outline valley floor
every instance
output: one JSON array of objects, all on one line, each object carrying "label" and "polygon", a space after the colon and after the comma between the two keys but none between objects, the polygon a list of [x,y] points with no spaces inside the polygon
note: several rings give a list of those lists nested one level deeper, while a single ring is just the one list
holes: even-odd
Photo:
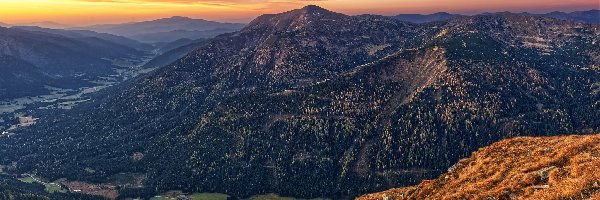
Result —
[{"label": "valley floor", "polygon": [[69,89],[46,86],[46,90],[50,91],[46,94],[35,96],[29,96],[12,99],[0,99],[0,137],[4,137],[12,135],[12,130],[25,126],[32,124],[23,124],[16,122],[19,117],[34,115],[36,111],[53,110],[68,110],[79,104],[90,100],[87,96],[118,84],[142,74],[149,73],[157,68],[142,68],[143,64],[149,61],[153,56],[148,56],[126,61],[114,62],[120,69],[115,69],[115,73],[111,75],[95,78],[95,80],[87,80],[90,84],[74,89]]}]

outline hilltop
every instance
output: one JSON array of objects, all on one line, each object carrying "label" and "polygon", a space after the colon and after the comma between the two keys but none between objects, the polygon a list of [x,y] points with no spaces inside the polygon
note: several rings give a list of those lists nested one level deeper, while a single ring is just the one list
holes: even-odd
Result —
[{"label": "hilltop", "polygon": [[583,136],[529,137],[521,137],[504,140],[483,148],[473,153],[471,157],[461,160],[438,178],[433,180],[424,181],[417,186],[394,189],[383,192],[361,196],[357,200],[366,200],[393,199],[397,200],[412,199],[548,199],[600,199],[600,134]]}]

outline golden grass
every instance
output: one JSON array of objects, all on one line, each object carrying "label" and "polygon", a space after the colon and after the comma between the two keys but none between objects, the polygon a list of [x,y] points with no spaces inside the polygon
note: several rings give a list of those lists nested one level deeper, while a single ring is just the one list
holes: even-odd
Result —
[{"label": "golden grass", "polygon": [[362,200],[389,199],[543,199],[547,200],[558,199],[600,199],[600,134],[595,135],[548,137],[521,137],[502,141],[480,149],[469,158],[459,161],[452,169],[435,180],[425,181],[414,187],[394,189],[384,192],[366,195],[356,198]]}]

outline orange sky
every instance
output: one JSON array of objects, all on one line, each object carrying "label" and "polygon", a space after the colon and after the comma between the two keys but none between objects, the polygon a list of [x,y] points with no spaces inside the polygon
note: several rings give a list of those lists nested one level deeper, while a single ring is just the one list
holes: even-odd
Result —
[{"label": "orange sky", "polygon": [[556,10],[567,11],[593,9],[600,9],[600,0],[0,0],[0,22],[11,23],[22,23],[42,21],[53,21],[66,24],[85,25],[99,23],[116,23],[132,21],[139,21],[174,16],[184,16],[221,21],[246,22],[261,14],[274,13],[301,7],[308,4],[315,4],[331,10],[348,14],[362,14],[367,13],[389,15],[404,13],[431,13],[441,11],[470,14],[484,12],[507,11],[522,12],[520,11],[543,12]]}]

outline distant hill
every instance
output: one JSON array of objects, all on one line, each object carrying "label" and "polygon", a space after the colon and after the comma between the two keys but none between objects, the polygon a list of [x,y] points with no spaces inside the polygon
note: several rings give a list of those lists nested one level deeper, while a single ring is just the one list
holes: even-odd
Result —
[{"label": "distant hill", "polygon": [[156,43],[154,44],[157,49],[157,53],[161,54],[172,50],[179,47],[187,45],[192,43],[201,41],[206,39],[191,40],[193,39],[191,39],[190,39],[185,38],[170,42],[159,43]]},{"label": "distant hill", "polygon": [[[578,22],[597,24],[600,24],[600,10],[589,10],[587,11],[577,11],[568,13],[555,11],[555,12],[546,13],[540,14],[526,13],[519,13],[523,15],[536,16],[541,16]],[[467,15],[453,14],[442,12],[431,14],[402,14],[391,17],[399,20],[404,21],[415,23],[424,23],[441,21],[445,21],[453,18]],[[502,14],[499,12],[497,13],[482,13],[485,15],[489,15]]]},{"label": "distant hill", "polygon": [[65,24],[49,21],[42,21],[40,22],[35,22],[25,23],[13,24],[13,26],[35,26],[44,28],[59,29],[66,29],[74,26],[66,24]]},{"label": "distant hill", "polygon": [[440,21],[444,21],[455,17],[462,16],[462,15],[446,13],[447,12],[441,12],[437,13],[425,15],[421,14],[402,14],[394,16],[392,17],[399,20],[404,21],[415,23],[424,23]]},{"label": "distant hill", "polygon": [[594,9],[596,10],[582,11],[577,11],[568,13],[562,12],[553,12],[544,14],[540,14],[522,13],[526,15],[538,16],[553,17],[551,18],[561,19],[579,22],[598,24],[600,24],[600,10]]},{"label": "distant hill", "polygon": [[108,41],[117,44],[122,45],[139,50],[148,51],[153,48],[151,45],[139,42],[135,40],[120,36],[104,33],[98,33],[93,31],[85,30],[73,30],[55,29],[45,28],[34,26],[13,26],[12,28],[20,29],[29,31],[33,31],[42,32],[59,35],[71,38],[83,39],[88,38],[96,38]]},{"label": "distant hill", "polygon": [[550,200],[567,199],[600,199],[600,156],[600,135],[589,135],[587,136],[531,137],[522,137],[505,140],[480,149],[472,154],[469,158],[462,159],[437,179],[425,181],[416,186],[389,190],[384,192],[365,195],[356,200],[385,200],[389,199],[400,200],[445,199],[546,199]]},{"label": "distant hill", "polygon": [[27,62],[13,57],[12,56],[0,55],[0,99],[15,98],[24,96],[44,94],[44,93],[48,92],[45,86],[56,86],[53,79],[41,72],[38,68]]},{"label": "distant hill", "polygon": [[109,73],[113,71],[113,61],[142,55],[143,52],[117,43],[94,37],[67,37],[66,34],[59,34],[37,31],[32,31],[19,28],[0,28],[0,55],[7,55],[27,62],[33,65],[46,74],[56,77],[62,77],[88,75],[92,76]]},{"label": "distant hill", "polygon": [[148,62],[142,67],[146,68],[151,68],[162,67],[172,63],[182,58],[194,50],[209,42],[209,40],[202,39],[196,40],[190,40],[182,39],[177,41],[172,44],[168,44],[159,50],[165,51]]},{"label": "distant hill", "polygon": [[171,42],[182,38],[193,39],[210,38],[223,33],[234,32],[240,30],[245,24],[231,23],[225,23],[210,21],[199,19],[193,19],[185,17],[172,17],[170,18],[159,19],[155,20],[142,22],[136,22],[121,24],[116,24],[98,25],[87,27],[77,28],[80,29],[93,30],[93,31],[123,36],[140,41],[149,43],[166,42]]},{"label": "distant hill", "polygon": [[203,31],[187,30],[177,30],[165,32],[149,33],[145,34],[141,34],[130,37],[132,38],[141,41],[149,43],[154,43],[163,42],[174,41],[182,39],[188,39],[195,40],[212,38],[221,34],[226,33],[234,32],[239,29],[231,28],[233,29],[219,29]]},{"label": "distant hill", "polygon": [[0,22],[0,26],[6,27],[19,26],[31,26],[44,28],[55,29],[66,29],[72,27],[72,25],[62,24],[54,22],[49,21],[45,21],[43,22],[37,22],[23,23],[11,24]]}]

